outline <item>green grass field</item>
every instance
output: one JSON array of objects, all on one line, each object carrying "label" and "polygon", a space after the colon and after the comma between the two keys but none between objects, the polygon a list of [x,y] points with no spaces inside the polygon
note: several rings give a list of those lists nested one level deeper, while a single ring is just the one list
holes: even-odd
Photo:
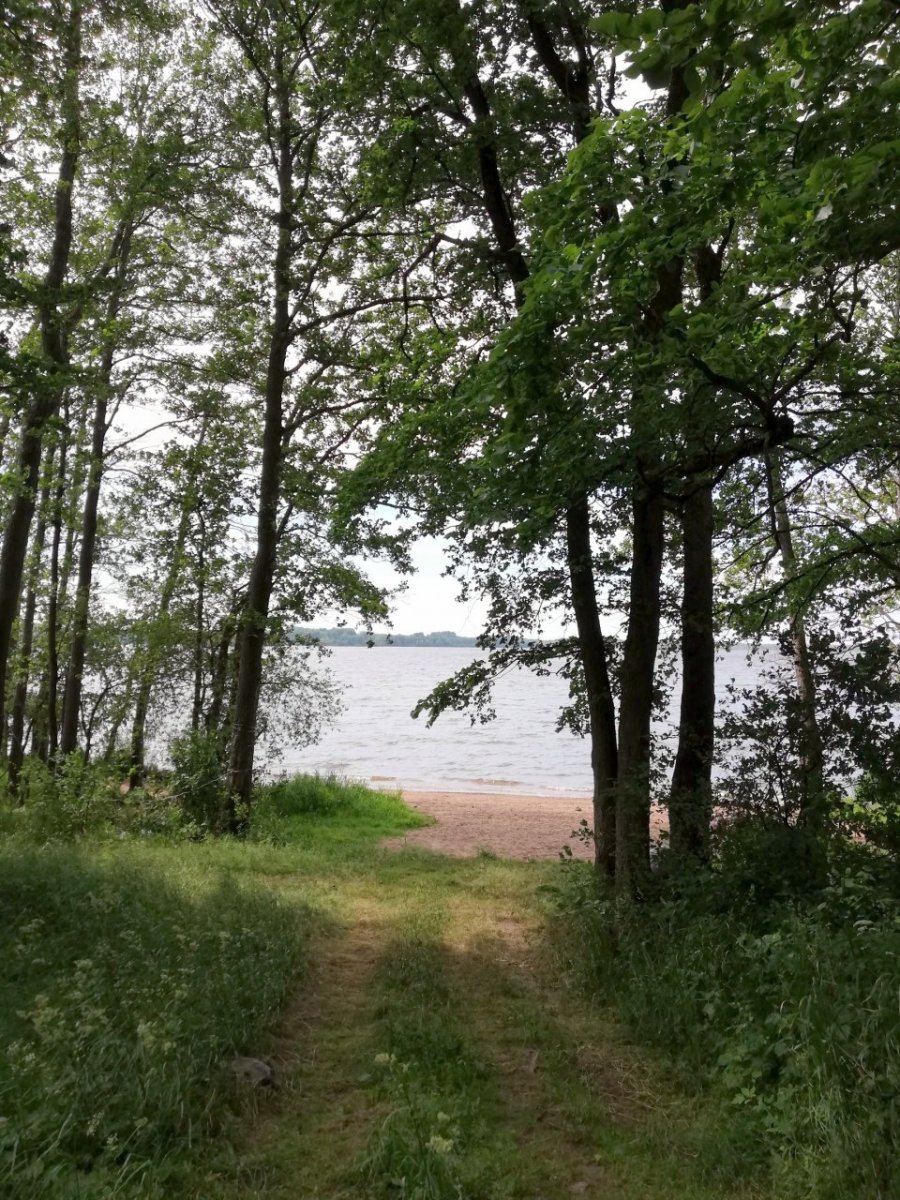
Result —
[{"label": "green grass field", "polygon": [[[705,1200],[769,1196],[766,1149],[749,1141],[732,1111],[678,1089],[662,1060],[643,1053],[612,1016],[574,986],[558,949],[546,898],[564,867],[488,857],[456,861],[416,850],[383,851],[379,840],[423,822],[396,797],[324,780],[297,780],[264,790],[249,839],[184,840],[108,832],[43,845],[11,832],[0,846],[0,954],[6,967],[0,987],[0,1194],[12,1200],[196,1200],[402,1198],[409,1200],[562,1200],[578,1194],[637,1200]],[[236,1053],[266,1057],[278,1070],[279,1089],[260,1089],[235,1080],[227,1065]]]}]

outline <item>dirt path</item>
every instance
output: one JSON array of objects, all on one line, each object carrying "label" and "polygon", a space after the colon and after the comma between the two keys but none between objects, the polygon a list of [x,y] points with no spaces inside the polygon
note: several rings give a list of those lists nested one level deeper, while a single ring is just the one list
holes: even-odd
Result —
[{"label": "dirt path", "polygon": [[236,1154],[214,1165],[191,1200],[413,1200],[563,1200],[574,1195],[621,1200],[723,1200],[745,1195],[733,1186],[720,1190],[699,1165],[701,1125],[690,1103],[674,1096],[618,1028],[565,984],[552,957],[536,900],[536,868],[483,858],[464,861],[389,855],[372,875],[344,883],[340,928],[324,929],[312,945],[317,966],[267,1049],[284,1082],[279,1092],[250,1095],[240,1112]]}]

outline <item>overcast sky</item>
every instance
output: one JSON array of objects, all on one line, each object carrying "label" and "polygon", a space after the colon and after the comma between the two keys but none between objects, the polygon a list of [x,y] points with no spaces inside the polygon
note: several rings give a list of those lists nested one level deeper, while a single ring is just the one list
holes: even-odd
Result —
[{"label": "overcast sky", "polygon": [[[405,578],[385,563],[371,560],[359,560],[373,583],[385,588],[395,588],[405,583],[405,588],[393,600],[390,627],[398,634],[449,630],[462,636],[473,637],[481,632],[486,606],[480,602],[462,604],[458,599],[459,586],[456,581],[443,575],[447,562],[444,542],[438,538],[421,538],[415,545],[412,555],[415,573]],[[315,624],[328,625],[335,623],[339,614],[331,612],[317,619]],[[376,623],[378,629],[387,623]]]}]

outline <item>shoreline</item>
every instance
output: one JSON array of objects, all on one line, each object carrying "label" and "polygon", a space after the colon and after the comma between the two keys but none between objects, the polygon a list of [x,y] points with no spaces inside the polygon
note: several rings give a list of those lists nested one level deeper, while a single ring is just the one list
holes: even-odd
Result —
[{"label": "shoreline", "polygon": [[429,791],[400,787],[403,798],[412,808],[434,818],[434,824],[387,840],[386,845],[395,849],[413,846],[456,857],[473,857],[483,852],[516,859],[558,859],[565,845],[571,849],[574,858],[592,858],[592,846],[572,836],[582,820],[590,823],[592,819],[591,799],[583,797],[484,792]]},{"label": "shoreline", "polygon": [[[434,818],[434,824],[386,840],[385,846],[392,849],[415,847],[454,857],[474,857],[483,852],[506,858],[530,860],[554,860],[568,856],[567,847],[574,859],[593,858],[593,842],[577,836],[582,821],[591,826],[593,818],[591,797],[538,795],[531,793],[499,793],[440,791],[399,788],[402,797],[412,808]],[[654,833],[663,827],[664,817],[656,811],[651,817]]]}]

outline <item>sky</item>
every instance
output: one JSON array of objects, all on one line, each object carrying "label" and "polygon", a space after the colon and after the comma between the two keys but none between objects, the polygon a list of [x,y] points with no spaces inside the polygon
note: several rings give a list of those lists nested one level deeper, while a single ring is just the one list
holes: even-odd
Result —
[{"label": "sky", "polygon": [[[392,617],[390,628],[399,635],[420,632],[451,631],[461,636],[474,637],[480,634],[487,606],[479,601],[463,603],[458,600],[459,585],[455,580],[444,576],[447,563],[446,543],[441,539],[429,537],[420,539],[414,545],[411,558],[416,572],[404,578],[387,563],[370,560],[358,560],[371,580],[377,585],[386,588],[403,588],[391,603]],[[331,611],[317,620],[316,624],[329,625],[337,621],[339,614]]]},{"label": "sky", "polygon": [[[358,563],[376,585],[386,588],[404,588],[391,602],[392,619],[387,623],[376,623],[376,632],[389,628],[396,634],[409,634],[419,632],[451,631],[461,636],[476,637],[482,630],[487,611],[487,604],[477,599],[463,603],[458,598],[459,586],[455,579],[444,576],[448,560],[447,544],[442,538],[428,537],[419,539],[414,545],[411,557],[415,573],[405,578],[384,562],[358,559]],[[548,620],[541,633],[542,637],[557,637],[567,632],[559,622]],[[317,616],[315,624],[320,627],[335,625],[342,618],[336,610]]]}]

